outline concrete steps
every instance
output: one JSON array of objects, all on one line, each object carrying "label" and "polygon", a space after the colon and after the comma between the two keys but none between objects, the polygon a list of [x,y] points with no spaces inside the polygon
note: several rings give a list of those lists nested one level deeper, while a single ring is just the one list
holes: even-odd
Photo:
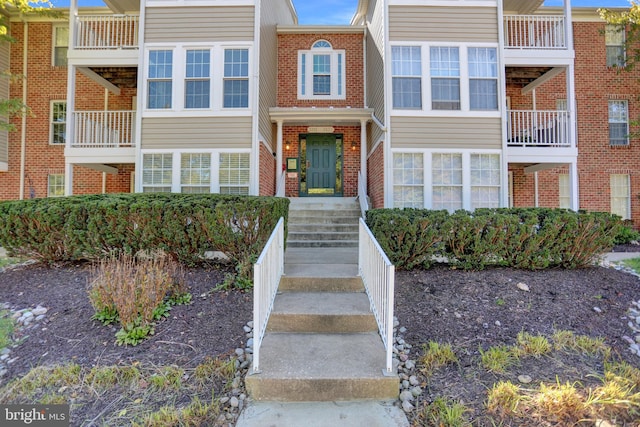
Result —
[{"label": "concrete steps", "polygon": [[359,206],[353,198],[296,198],[291,200],[289,211],[287,247],[357,247],[358,241],[358,219],[360,215]]}]

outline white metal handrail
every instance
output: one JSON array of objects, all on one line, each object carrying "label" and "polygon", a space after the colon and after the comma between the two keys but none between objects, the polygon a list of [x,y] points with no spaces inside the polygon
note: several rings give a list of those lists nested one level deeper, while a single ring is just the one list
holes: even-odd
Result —
[{"label": "white metal handrail", "polygon": [[359,221],[359,260],[358,269],[370,301],[371,309],[376,319],[381,337],[386,349],[386,373],[393,374],[393,363],[392,359],[393,345],[394,280],[395,268],[386,255],[362,218]]},{"label": "white metal handrail", "polygon": [[76,37],[74,48],[79,49],[115,49],[138,48],[138,30],[139,16],[135,15],[81,15],[76,18]]},{"label": "white metal handrail", "polygon": [[286,174],[286,172],[283,171],[279,177],[278,179],[278,183],[275,196],[279,197],[285,197]]},{"label": "white metal handrail", "polygon": [[571,143],[569,134],[570,124],[570,116],[568,111],[546,110],[508,110],[507,143],[510,146],[518,146],[533,147],[537,146],[550,147],[571,147]]},{"label": "white metal handrail", "polygon": [[565,33],[565,16],[529,15],[506,15],[504,18],[505,48],[530,49],[567,49]]},{"label": "white metal handrail", "polygon": [[366,213],[369,209],[367,190],[365,186],[365,183],[362,176],[362,172],[360,170],[358,173],[358,198],[360,206],[361,212],[361,216],[363,219],[366,218]]},{"label": "white metal handrail", "polygon": [[134,136],[135,111],[77,111],[72,113],[74,132],[74,136],[71,142],[71,147],[97,147],[106,148],[135,147]]},{"label": "white metal handrail", "polygon": [[284,272],[284,218],[281,217],[265,246],[260,256],[254,266],[254,288],[253,295],[254,301],[253,316],[254,320],[253,353],[253,362],[252,373],[259,373],[259,367],[260,349],[279,284],[281,278]]}]

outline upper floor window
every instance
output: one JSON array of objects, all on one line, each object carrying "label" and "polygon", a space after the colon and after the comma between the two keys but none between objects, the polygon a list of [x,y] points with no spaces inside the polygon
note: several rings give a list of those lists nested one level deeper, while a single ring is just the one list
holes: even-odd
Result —
[{"label": "upper floor window", "polygon": [[609,123],[609,140],[611,146],[618,146],[629,145],[628,107],[628,101],[609,101],[608,111]]},{"label": "upper floor window", "polygon": [[460,95],[460,65],[459,48],[455,47],[431,47],[430,52],[431,87],[432,105],[432,109],[437,110],[461,110]]},{"label": "upper floor window", "polygon": [[53,59],[52,57],[53,66],[67,66],[67,56],[69,40],[69,31],[68,27],[59,26],[55,26],[53,29]]},{"label": "upper floor window", "polygon": [[319,40],[313,44],[310,50],[299,51],[298,84],[298,99],[345,99],[345,50],[334,50],[329,42],[324,40]]},{"label": "upper floor window", "polygon": [[249,57],[248,49],[225,49],[224,58],[224,67],[223,108],[248,108],[249,82],[248,76],[249,74]]},{"label": "upper floor window", "polygon": [[66,101],[52,101],[51,104],[50,127],[50,144],[66,144]]},{"label": "upper floor window", "polygon": [[624,28],[616,25],[606,25],[605,30],[606,60],[607,67],[623,67],[625,64],[625,33]]},{"label": "upper floor window", "polygon": [[151,50],[149,54],[148,83],[147,106],[150,109],[168,109],[172,108],[172,84],[173,50]]},{"label": "upper floor window", "polygon": [[498,110],[498,81],[497,50],[494,48],[479,48],[473,47],[468,49],[470,106],[470,110]]},{"label": "upper floor window", "polygon": [[418,109],[422,108],[421,49],[419,46],[394,46],[392,49],[392,78],[393,108],[404,109]]},{"label": "upper floor window", "polygon": [[205,108],[209,108],[210,104],[210,50],[187,50],[186,55],[185,93],[185,108],[190,109]]}]

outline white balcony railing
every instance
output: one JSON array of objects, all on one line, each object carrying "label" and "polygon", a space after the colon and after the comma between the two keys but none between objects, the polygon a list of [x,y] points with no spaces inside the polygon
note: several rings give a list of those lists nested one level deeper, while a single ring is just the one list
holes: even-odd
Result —
[{"label": "white balcony railing", "polygon": [[546,111],[508,110],[507,141],[508,146],[535,147],[571,147],[570,132],[570,117],[569,112],[552,110]]},{"label": "white balcony railing", "polygon": [[565,20],[564,16],[513,15],[506,15],[504,19],[505,47],[513,49],[567,49],[565,33]]},{"label": "white balcony railing", "polygon": [[358,269],[370,301],[371,309],[377,322],[380,334],[386,350],[386,373],[393,374],[393,362],[392,358],[393,346],[394,279],[395,275],[395,268],[386,255],[362,218],[359,221],[359,262]]},{"label": "white balcony railing", "polygon": [[93,49],[97,50],[116,49],[127,49],[138,48],[138,29],[139,17],[136,15],[84,15],[76,17],[76,33],[74,49]]},{"label": "white balcony railing", "polygon": [[254,302],[253,317],[254,335],[252,373],[258,373],[260,366],[260,351],[261,343],[265,333],[267,324],[278,288],[280,280],[284,272],[284,219],[281,217],[257,261],[254,265],[254,287],[253,296]]},{"label": "white balcony railing", "polygon": [[71,145],[73,147],[113,148],[128,147],[135,147],[134,135],[135,111],[77,111],[72,114],[74,130]]}]

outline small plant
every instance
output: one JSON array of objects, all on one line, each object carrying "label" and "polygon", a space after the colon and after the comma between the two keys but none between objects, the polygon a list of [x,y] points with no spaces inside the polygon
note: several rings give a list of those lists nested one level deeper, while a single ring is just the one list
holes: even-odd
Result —
[{"label": "small plant", "polygon": [[419,359],[422,366],[421,372],[428,376],[436,369],[451,363],[456,363],[458,360],[450,344],[440,344],[434,341],[429,341],[428,344],[423,347],[425,354]]},{"label": "small plant", "polygon": [[481,365],[490,372],[499,373],[505,373],[508,367],[509,367],[515,363],[516,358],[509,347],[505,345],[492,347],[485,351],[481,348],[479,349],[481,356]]},{"label": "small plant", "polygon": [[0,313],[0,349],[7,347],[11,343],[14,330],[14,322],[11,317],[9,311],[3,310]]},{"label": "small plant", "polygon": [[538,393],[532,397],[531,402],[533,405],[535,415],[541,419],[548,420],[555,420],[558,422],[568,422],[581,419],[585,414],[585,403],[584,398],[575,386],[569,383],[548,385],[541,383]]},{"label": "small plant", "polygon": [[500,414],[500,416],[510,415],[516,413],[519,404],[523,398],[520,387],[508,381],[504,382],[501,381],[493,385],[489,391],[486,406],[489,412]]},{"label": "small plant", "polygon": [[633,223],[631,221],[627,222],[628,221],[623,221],[623,225],[620,226],[614,240],[614,244],[619,245],[624,244],[628,244],[640,240],[640,233],[632,228]]},{"label": "small plant", "polygon": [[636,273],[640,273],[640,258],[631,258],[633,259],[629,259],[622,261],[622,264],[626,267],[632,270]]},{"label": "small plant", "polygon": [[191,301],[191,295],[185,292],[184,274],[180,266],[169,257],[163,256],[137,258],[126,253],[108,260],[102,261],[93,272],[90,282],[89,298],[96,311],[93,317],[105,324],[119,322],[122,327],[116,334],[116,344],[121,345],[136,345],[154,333],[153,323],[167,317],[173,305]]},{"label": "small plant", "polygon": [[518,356],[531,356],[538,357],[547,354],[551,351],[551,345],[546,337],[539,335],[532,335],[526,332],[520,332],[517,336],[517,344],[514,348],[514,353]]},{"label": "small plant", "polygon": [[560,331],[555,331],[552,337],[553,346],[556,350],[571,351],[575,351],[594,356],[597,355],[602,355],[605,359],[608,358],[611,352],[611,348],[604,343],[604,339],[600,337],[591,337],[584,335],[580,335],[576,336],[572,331],[558,330]]},{"label": "small plant", "polygon": [[498,298],[498,300],[497,298],[495,302],[496,304],[496,305],[500,306],[504,306],[506,303],[504,299],[500,298]]},{"label": "small plant", "polygon": [[218,358],[206,357],[203,362],[195,367],[193,375],[197,381],[202,383],[206,381],[211,377],[217,377],[225,379],[228,381],[232,380],[236,371],[235,366],[235,358],[232,358],[226,361]]},{"label": "small plant", "polygon": [[182,378],[184,374],[184,370],[180,368],[172,366],[163,367],[157,374],[152,375],[149,379],[149,383],[157,388],[161,389],[172,388],[177,390],[181,387],[182,383]]},{"label": "small plant", "polygon": [[428,426],[451,427],[466,427],[472,425],[465,417],[465,413],[469,411],[463,404],[440,397],[438,397],[430,404],[425,405],[418,415],[418,418],[424,422],[420,425]]}]

